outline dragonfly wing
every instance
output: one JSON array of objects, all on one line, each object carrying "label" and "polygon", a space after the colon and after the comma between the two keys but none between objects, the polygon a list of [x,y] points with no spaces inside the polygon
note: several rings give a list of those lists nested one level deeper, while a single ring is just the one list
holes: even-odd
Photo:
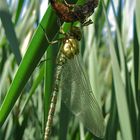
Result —
[{"label": "dragonfly wing", "polygon": [[86,128],[88,128],[92,133],[98,137],[103,137],[104,135],[104,121],[102,113],[97,101],[92,91],[89,80],[86,74],[84,69],[79,55],[77,56],[76,56],[72,59],[68,60],[66,64],[64,66],[62,73],[61,83],[62,87],[61,86],[62,92],[62,99],[67,106],[72,112],[72,113],[78,117],[81,122],[82,120],[82,122]]}]

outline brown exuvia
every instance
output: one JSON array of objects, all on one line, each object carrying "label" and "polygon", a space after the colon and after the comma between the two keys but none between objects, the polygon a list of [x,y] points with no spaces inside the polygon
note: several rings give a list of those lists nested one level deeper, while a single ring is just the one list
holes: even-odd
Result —
[{"label": "brown exuvia", "polygon": [[96,8],[98,4],[98,0],[89,0],[82,5],[71,4],[67,4],[67,3],[65,0],[64,3],[59,2],[55,0],[50,0],[51,4],[53,8],[56,12],[57,16],[58,15],[60,19],[66,22],[71,22],[80,21],[82,24],[85,23],[87,18],[93,13],[95,8]]}]

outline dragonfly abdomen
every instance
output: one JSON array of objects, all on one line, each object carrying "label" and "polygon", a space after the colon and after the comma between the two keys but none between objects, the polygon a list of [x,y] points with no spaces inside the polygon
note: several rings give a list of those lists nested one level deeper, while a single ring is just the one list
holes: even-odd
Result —
[{"label": "dragonfly abdomen", "polygon": [[48,117],[45,130],[44,140],[48,140],[50,134],[51,128],[51,126],[53,122],[53,118],[55,110],[55,108],[57,100],[57,96],[56,91],[54,91],[52,97],[49,111],[48,116]]},{"label": "dragonfly abdomen", "polygon": [[53,118],[56,106],[57,98],[57,94],[59,90],[60,77],[61,75],[63,65],[57,64],[55,76],[55,80],[54,87],[51,100],[50,107],[48,115],[47,123],[46,124],[45,133],[44,140],[48,140],[48,139],[50,135],[51,127],[53,122]]}]

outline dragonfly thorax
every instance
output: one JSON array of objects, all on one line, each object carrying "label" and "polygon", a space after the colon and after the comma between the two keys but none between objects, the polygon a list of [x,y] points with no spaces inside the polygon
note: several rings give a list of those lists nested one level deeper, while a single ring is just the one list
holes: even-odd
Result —
[{"label": "dragonfly thorax", "polygon": [[69,38],[65,40],[63,46],[61,47],[61,51],[68,59],[72,58],[77,54],[79,53],[79,45],[77,40],[73,38]]}]

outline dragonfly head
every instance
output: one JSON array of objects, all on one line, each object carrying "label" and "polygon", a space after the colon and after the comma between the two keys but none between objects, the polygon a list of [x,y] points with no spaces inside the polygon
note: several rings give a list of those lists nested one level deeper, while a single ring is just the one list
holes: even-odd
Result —
[{"label": "dragonfly head", "polygon": [[72,36],[79,41],[81,40],[82,36],[82,35],[81,31],[79,27],[72,26],[70,30],[70,36]]}]

